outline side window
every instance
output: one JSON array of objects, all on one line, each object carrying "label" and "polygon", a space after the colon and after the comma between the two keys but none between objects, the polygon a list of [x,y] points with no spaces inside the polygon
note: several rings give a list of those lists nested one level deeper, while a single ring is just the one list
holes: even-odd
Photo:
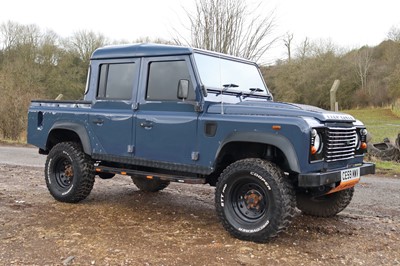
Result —
[{"label": "side window", "polygon": [[100,67],[100,74],[98,88],[97,97],[100,98],[119,99],[123,99],[128,100],[132,98],[133,85],[136,67],[134,63],[123,63],[119,64],[102,64]]},{"label": "side window", "polygon": [[188,100],[195,100],[195,93],[186,62],[184,60],[180,61],[162,61],[150,62],[149,67],[148,82],[147,87],[146,100],[153,101],[161,100],[174,101],[182,101],[177,97],[179,80],[184,79],[189,81],[189,91]]},{"label": "side window", "polygon": [[91,72],[91,68],[89,65],[88,71],[85,89],[84,95],[87,95],[88,91],[89,92]]}]

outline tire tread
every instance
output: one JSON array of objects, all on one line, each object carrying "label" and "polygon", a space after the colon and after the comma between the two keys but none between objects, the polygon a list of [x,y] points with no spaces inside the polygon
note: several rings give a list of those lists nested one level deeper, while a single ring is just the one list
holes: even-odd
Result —
[{"label": "tire tread", "polygon": [[348,189],[337,192],[330,195],[322,196],[325,199],[318,201],[314,201],[311,196],[309,196],[302,194],[297,195],[297,206],[302,212],[304,214],[317,217],[332,217],[336,215],[345,209],[350,203],[352,199],[354,192],[354,187]]},{"label": "tire tread", "polygon": [[71,194],[66,197],[61,197],[54,193],[50,183],[46,181],[47,187],[53,197],[59,201],[63,202],[72,203],[76,203],[85,199],[90,193],[94,185],[95,178],[94,177],[94,165],[90,157],[84,153],[79,143],[73,142],[61,142],[53,147],[50,152],[46,161],[45,173],[47,181],[47,171],[49,162],[49,158],[61,152],[66,151],[70,154],[79,166],[81,174],[79,178],[79,182]]},{"label": "tire tread", "polygon": [[[232,235],[237,238],[244,240],[263,243],[276,236],[288,228],[295,214],[295,210],[296,202],[294,189],[292,184],[277,165],[268,161],[256,158],[251,158],[249,159],[244,159],[236,162],[227,167],[223,172],[220,177],[217,184],[215,207],[216,205],[217,214],[225,229]],[[222,188],[221,186],[232,173],[239,171],[244,168],[248,169],[257,168],[266,172],[273,177],[276,183],[281,199],[277,204],[280,204],[279,210],[282,212],[277,214],[280,216],[275,223],[271,223],[268,227],[273,228],[262,233],[249,235],[247,234],[243,234],[234,228],[225,218],[223,209],[220,206],[219,194]]]}]

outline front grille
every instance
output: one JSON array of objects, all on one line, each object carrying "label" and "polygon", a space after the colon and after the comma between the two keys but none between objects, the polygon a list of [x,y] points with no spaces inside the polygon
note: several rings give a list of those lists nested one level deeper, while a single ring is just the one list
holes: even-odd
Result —
[{"label": "front grille", "polygon": [[347,128],[331,127],[326,131],[326,136],[325,157],[327,162],[332,162],[336,161],[349,159],[354,158],[355,154],[355,150],[357,139],[356,127]]}]

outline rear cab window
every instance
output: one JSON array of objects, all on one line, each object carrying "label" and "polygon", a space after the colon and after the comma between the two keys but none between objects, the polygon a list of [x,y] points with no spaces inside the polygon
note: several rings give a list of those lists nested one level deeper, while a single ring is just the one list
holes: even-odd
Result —
[{"label": "rear cab window", "polygon": [[98,88],[96,98],[105,99],[115,99],[128,100],[132,99],[133,93],[134,84],[136,77],[136,71],[137,65],[133,61],[128,63],[104,63],[99,66],[99,77]]}]

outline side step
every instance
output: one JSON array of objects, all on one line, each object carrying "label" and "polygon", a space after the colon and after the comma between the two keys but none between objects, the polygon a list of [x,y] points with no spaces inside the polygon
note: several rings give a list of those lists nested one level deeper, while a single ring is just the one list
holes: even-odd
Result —
[{"label": "side step", "polygon": [[193,184],[205,184],[207,179],[203,178],[197,178],[186,176],[178,176],[165,174],[161,174],[148,172],[129,169],[116,168],[103,166],[95,166],[95,171],[98,173],[107,173],[125,175],[145,178],[148,179],[158,179],[173,182],[175,182]]}]

